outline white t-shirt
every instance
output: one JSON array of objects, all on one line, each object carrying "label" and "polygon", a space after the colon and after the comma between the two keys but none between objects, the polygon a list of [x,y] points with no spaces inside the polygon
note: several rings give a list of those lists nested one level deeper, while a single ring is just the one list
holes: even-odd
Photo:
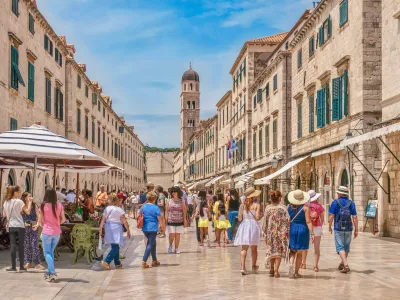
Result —
[{"label": "white t-shirt", "polygon": [[69,203],[74,203],[75,201],[76,195],[74,193],[70,193],[66,195],[65,198]]},{"label": "white t-shirt", "polygon": [[25,228],[25,226],[21,212],[23,208],[25,205],[23,201],[19,199],[12,199],[10,200],[5,202],[3,206],[5,212],[8,220],[9,220],[9,227],[18,228]]},{"label": "white t-shirt", "polygon": [[189,206],[189,204],[193,205],[193,195],[191,194],[187,196],[187,202]]},{"label": "white t-shirt", "polygon": [[137,196],[133,195],[135,196],[132,196],[131,202],[135,204],[139,203],[139,196],[135,195]]},{"label": "white t-shirt", "polygon": [[104,215],[106,219],[106,222],[114,222],[121,223],[120,217],[126,213],[119,207],[117,206],[109,206],[107,207],[106,207],[103,213],[103,217]]},{"label": "white t-shirt", "polygon": [[67,197],[62,193],[58,191],[56,191],[57,197],[57,201],[61,203],[63,203],[65,198]]}]

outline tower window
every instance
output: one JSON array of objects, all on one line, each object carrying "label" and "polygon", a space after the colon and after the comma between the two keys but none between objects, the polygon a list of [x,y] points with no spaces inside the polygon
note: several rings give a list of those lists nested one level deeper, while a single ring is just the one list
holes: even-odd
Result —
[{"label": "tower window", "polygon": [[187,101],[187,109],[190,109],[190,101]]},{"label": "tower window", "polygon": [[196,108],[195,101],[192,101],[192,109],[195,109]]},{"label": "tower window", "polygon": [[190,90],[192,91],[193,90],[193,86],[191,82],[190,84]]},{"label": "tower window", "polygon": [[186,91],[186,84],[184,84],[184,91]]},{"label": "tower window", "polygon": [[196,86],[196,91],[199,91],[199,87],[197,83]]}]

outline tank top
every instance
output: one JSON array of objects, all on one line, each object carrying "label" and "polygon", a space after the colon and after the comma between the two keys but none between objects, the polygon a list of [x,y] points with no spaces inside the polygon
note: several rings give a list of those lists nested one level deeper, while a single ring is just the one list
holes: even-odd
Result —
[{"label": "tank top", "polygon": [[230,196],[228,211],[237,211],[239,210],[239,206],[240,206],[239,200],[235,200],[234,198]]},{"label": "tank top", "polygon": [[57,203],[56,210],[56,216],[54,216],[52,208],[52,206],[49,202],[44,205],[43,213],[42,211],[43,219],[43,228],[42,233],[46,234],[47,235],[56,235],[61,234],[60,221],[60,216],[62,208],[62,204],[61,203]]},{"label": "tank top", "polygon": [[171,226],[183,226],[184,224],[183,212],[182,205],[182,198],[177,201],[172,200],[174,199],[170,199],[168,203],[168,225]]}]

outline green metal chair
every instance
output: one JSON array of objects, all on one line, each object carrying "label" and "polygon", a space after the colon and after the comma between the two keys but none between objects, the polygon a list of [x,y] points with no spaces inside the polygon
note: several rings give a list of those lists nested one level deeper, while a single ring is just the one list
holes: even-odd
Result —
[{"label": "green metal chair", "polygon": [[98,221],[93,219],[90,219],[84,222],[84,224],[86,224],[90,226],[90,227],[94,227],[98,228],[99,227],[99,223]]},{"label": "green metal chair", "polygon": [[91,230],[91,226],[90,226],[86,224],[76,224],[73,228],[71,233],[72,241],[74,248],[75,258],[74,265],[78,260],[80,251],[83,251],[83,255],[87,258],[87,262],[90,264],[92,261],[92,256],[91,254],[93,250],[93,235]]}]

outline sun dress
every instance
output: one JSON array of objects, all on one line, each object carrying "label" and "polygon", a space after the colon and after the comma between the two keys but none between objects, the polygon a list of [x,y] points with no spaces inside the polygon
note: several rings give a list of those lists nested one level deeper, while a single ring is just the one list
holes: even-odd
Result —
[{"label": "sun dress", "polygon": [[266,237],[266,260],[269,261],[270,259],[280,257],[285,258],[288,249],[289,239],[290,218],[286,208],[284,205],[278,204],[280,205],[268,205],[265,210],[265,226],[264,230]]},{"label": "sun dress", "polygon": [[303,205],[299,206],[295,209],[289,204],[288,212],[292,221],[290,224],[290,246],[289,246],[291,250],[308,250],[310,241],[310,233],[306,223],[306,219],[304,210]]},{"label": "sun dress", "polygon": [[254,245],[258,246],[260,243],[260,232],[261,232],[259,224],[255,218],[256,214],[256,210],[250,210],[248,213],[245,209],[243,212],[243,218],[241,223],[239,226],[234,242],[235,246],[243,245],[247,245],[251,246]]}]

